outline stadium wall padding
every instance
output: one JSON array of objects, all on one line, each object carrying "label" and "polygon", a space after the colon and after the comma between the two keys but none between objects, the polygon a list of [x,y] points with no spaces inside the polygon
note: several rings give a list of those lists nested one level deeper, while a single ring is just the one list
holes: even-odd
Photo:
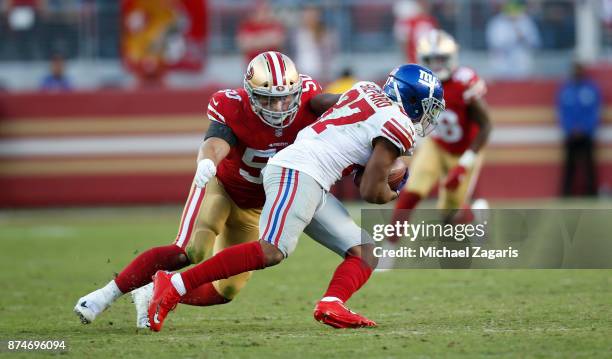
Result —
[{"label": "stadium wall padding", "polygon": [[[205,116],[208,97],[223,86],[213,85],[197,90],[141,90],[131,91],[111,90],[71,93],[44,93],[0,94],[0,208],[24,207],[182,203],[187,196],[195,165],[196,152],[209,123]],[[490,83],[488,98],[495,127],[474,196],[494,199],[555,197],[559,191],[563,151],[561,133],[557,127],[554,104],[558,82],[552,81]],[[599,184],[612,186],[612,82],[602,84],[606,102],[598,139]],[[350,179],[346,179],[333,189],[342,199],[358,199],[358,192]]]}]

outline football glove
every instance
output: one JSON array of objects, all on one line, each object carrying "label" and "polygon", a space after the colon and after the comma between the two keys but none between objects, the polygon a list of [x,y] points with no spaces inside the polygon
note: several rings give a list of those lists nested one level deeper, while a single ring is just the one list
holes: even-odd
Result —
[{"label": "football glove", "polygon": [[216,175],[216,167],[213,161],[209,159],[203,159],[198,162],[195,176],[194,180],[197,187],[201,188],[205,186],[210,179]]},{"label": "football glove", "polygon": [[457,166],[456,166],[450,170],[448,175],[445,180],[444,187],[449,190],[455,190],[459,185],[459,184],[463,179],[467,171],[465,167],[459,165]]},{"label": "football glove", "polygon": [[471,168],[476,160],[477,154],[472,150],[466,150],[460,158],[457,166],[453,167],[449,172],[444,183],[444,187],[449,190],[455,190],[463,179],[467,173],[467,169]]}]

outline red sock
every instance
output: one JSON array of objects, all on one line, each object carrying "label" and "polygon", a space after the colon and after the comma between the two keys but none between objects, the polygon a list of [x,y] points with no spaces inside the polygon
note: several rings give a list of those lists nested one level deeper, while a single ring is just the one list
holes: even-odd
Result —
[{"label": "red sock", "polygon": [[420,195],[414,192],[406,191],[401,191],[396,203],[395,209],[396,213],[399,210],[410,210],[414,209],[421,199]]},{"label": "red sock", "polygon": [[228,303],[232,300],[226,298],[220,294],[218,292],[215,288],[212,283],[207,283],[190,291],[185,295],[181,298],[180,303],[195,306],[209,306]]},{"label": "red sock", "polygon": [[183,268],[189,264],[186,254],[183,249],[173,244],[170,245],[152,248],[140,254],[126,267],[123,270],[115,279],[117,285],[121,292],[126,293],[147,284],[151,282],[151,277],[159,270],[163,270],[174,271]]},{"label": "red sock", "polygon": [[[396,206],[391,219],[391,224],[395,224],[397,222],[401,222],[408,221],[410,217],[411,212],[421,200],[421,196],[415,192],[402,191],[397,201]],[[400,239],[397,237],[390,237],[387,239],[391,242],[396,242]]]},{"label": "red sock", "polygon": [[257,241],[237,245],[227,248],[205,261],[180,274],[187,291],[188,292],[206,283],[212,282],[216,280],[225,279],[244,272],[261,269],[265,268],[265,260],[263,251],[259,242]]},{"label": "red sock", "polygon": [[367,282],[373,270],[359,257],[348,255],[343,262],[339,265],[334,273],[324,297],[334,297],[339,298],[342,302],[346,302],[349,298]]},{"label": "red sock", "polygon": [[475,217],[475,216],[471,208],[467,205],[463,205],[453,216],[451,220],[453,224],[468,224],[473,222]]}]

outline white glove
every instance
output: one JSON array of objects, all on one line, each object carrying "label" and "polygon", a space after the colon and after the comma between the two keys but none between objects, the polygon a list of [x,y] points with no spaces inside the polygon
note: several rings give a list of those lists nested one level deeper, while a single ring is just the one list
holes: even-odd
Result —
[{"label": "white glove", "polygon": [[206,159],[198,161],[197,168],[194,180],[197,187],[201,188],[205,186],[208,181],[215,176],[216,172],[216,167],[213,161],[209,159]]}]

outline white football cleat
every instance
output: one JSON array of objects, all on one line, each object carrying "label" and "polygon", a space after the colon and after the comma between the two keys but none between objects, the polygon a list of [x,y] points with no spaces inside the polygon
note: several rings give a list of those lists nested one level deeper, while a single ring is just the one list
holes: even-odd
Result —
[{"label": "white football cleat", "polygon": [[102,289],[99,289],[79,299],[77,303],[74,308],[74,311],[80,319],[83,324],[89,324],[94,321],[96,317],[109,307],[111,303],[102,293]]},{"label": "white football cleat", "polygon": [[114,281],[110,281],[106,286],[88,294],[78,300],[74,308],[74,312],[80,319],[83,324],[90,324],[99,315],[111,305],[116,299],[122,295],[121,291],[117,287]]},{"label": "white football cleat", "polygon": [[137,328],[141,329],[150,327],[149,323],[148,314],[148,307],[153,295],[153,283],[149,283],[149,284],[134,290],[131,292],[132,300],[135,306],[136,310],[136,324]]}]

